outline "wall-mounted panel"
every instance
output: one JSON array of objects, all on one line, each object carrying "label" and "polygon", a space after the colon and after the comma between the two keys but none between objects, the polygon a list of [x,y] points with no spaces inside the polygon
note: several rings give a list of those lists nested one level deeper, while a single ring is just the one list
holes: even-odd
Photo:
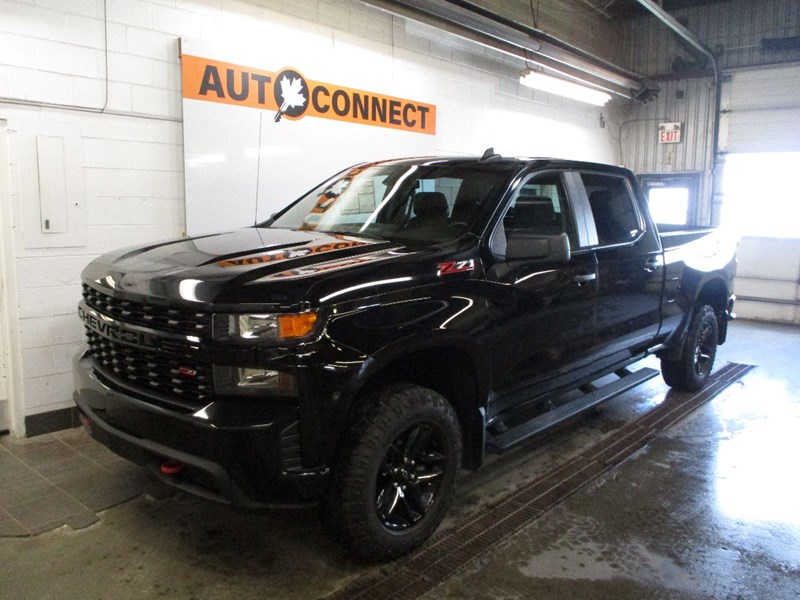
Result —
[{"label": "wall-mounted panel", "polygon": [[39,198],[42,233],[68,233],[68,204],[66,184],[66,164],[63,138],[51,136],[37,136],[37,158],[39,189]]},{"label": "wall-mounted panel", "polygon": [[35,125],[26,125],[26,131],[15,132],[15,141],[20,160],[20,188],[23,247],[27,249],[81,247],[86,246],[87,238],[83,176],[83,139],[77,127],[67,123],[39,123]]}]

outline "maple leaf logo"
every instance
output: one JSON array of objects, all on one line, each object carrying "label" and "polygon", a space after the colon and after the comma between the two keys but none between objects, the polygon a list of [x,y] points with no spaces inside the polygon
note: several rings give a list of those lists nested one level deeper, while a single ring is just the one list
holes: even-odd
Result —
[{"label": "maple leaf logo", "polygon": [[275,122],[279,122],[284,114],[291,116],[298,116],[302,113],[307,101],[307,97],[303,94],[306,90],[305,82],[301,76],[293,77],[285,74],[279,79],[280,89],[280,93],[275,95],[280,97],[281,101],[279,109],[275,116]]}]

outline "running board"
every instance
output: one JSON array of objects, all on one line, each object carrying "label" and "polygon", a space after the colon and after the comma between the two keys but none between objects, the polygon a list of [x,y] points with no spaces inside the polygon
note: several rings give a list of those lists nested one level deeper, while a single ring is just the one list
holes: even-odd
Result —
[{"label": "running board", "polygon": [[489,449],[496,452],[503,451],[520,442],[536,435],[582,412],[631,389],[657,376],[661,371],[649,368],[644,368],[628,374],[569,403],[549,411],[533,419],[497,435],[488,440]]}]

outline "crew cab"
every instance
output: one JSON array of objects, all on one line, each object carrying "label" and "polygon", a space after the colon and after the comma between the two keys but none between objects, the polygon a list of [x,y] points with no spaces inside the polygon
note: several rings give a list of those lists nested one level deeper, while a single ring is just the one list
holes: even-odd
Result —
[{"label": "crew cab", "polygon": [[[478,469],[487,451],[500,451],[590,407],[642,379],[625,368],[649,355],[658,355],[666,383],[680,390],[699,390],[711,373],[717,346],[725,341],[733,304],[734,242],[710,228],[675,228],[659,233],[632,172],[614,166],[557,159],[504,158],[489,151],[482,157],[404,159],[357,165],[334,176],[264,222],[242,230],[124,249],[95,259],[83,272],[83,298],[79,308],[89,346],[75,358],[75,397],[83,422],[94,438],[178,488],[241,508],[319,502],[340,539],[356,555],[380,560],[394,558],[421,544],[439,524],[451,500],[460,467]],[[613,390],[562,403],[564,394],[614,372],[622,378]]]}]

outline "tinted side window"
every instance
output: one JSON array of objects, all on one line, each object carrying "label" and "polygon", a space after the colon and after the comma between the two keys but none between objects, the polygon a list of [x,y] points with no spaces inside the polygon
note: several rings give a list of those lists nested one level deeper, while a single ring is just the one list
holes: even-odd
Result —
[{"label": "tinted side window", "polygon": [[512,230],[524,230],[529,233],[541,235],[551,235],[563,233],[567,233],[571,243],[575,243],[574,228],[571,217],[568,212],[568,204],[566,200],[566,192],[559,174],[554,173],[536,176],[524,184],[516,197],[511,203],[503,221],[506,235]]},{"label": "tinted side window", "polygon": [[600,245],[609,245],[629,242],[636,238],[642,230],[639,217],[625,178],[619,176],[588,173],[582,173],[581,177],[586,190],[595,223],[598,239]]}]

